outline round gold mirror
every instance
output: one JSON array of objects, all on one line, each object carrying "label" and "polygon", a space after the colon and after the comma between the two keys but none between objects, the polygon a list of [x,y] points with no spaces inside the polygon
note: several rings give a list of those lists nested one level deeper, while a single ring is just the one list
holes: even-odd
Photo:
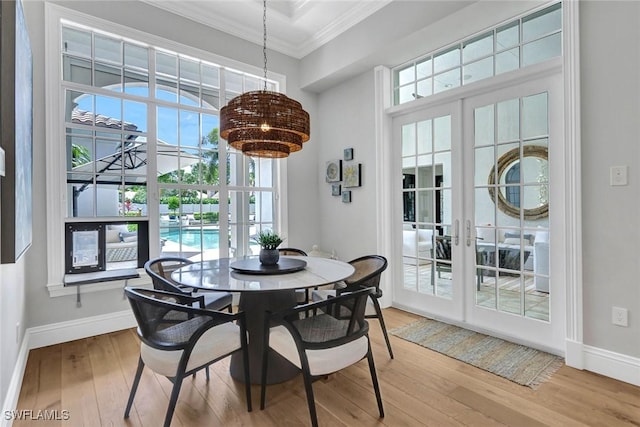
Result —
[{"label": "round gold mirror", "polygon": [[[489,188],[488,189],[491,199],[495,201],[495,192],[498,187],[498,208],[503,212],[511,217],[520,218],[521,209],[525,220],[534,220],[547,217],[549,208],[547,191],[548,185],[548,147],[536,145],[527,145],[523,147],[522,157],[520,157],[520,148],[511,149],[499,158],[496,166],[492,167],[488,179]],[[527,171],[529,176],[534,175],[536,180],[540,184],[537,188],[532,186],[508,186],[509,183],[520,183],[522,171]],[[533,197],[529,197],[525,194],[522,198],[524,206],[520,207],[520,187],[525,190],[536,189],[538,194]],[[496,188],[496,178],[499,182]],[[526,182],[532,178],[526,178]]]}]

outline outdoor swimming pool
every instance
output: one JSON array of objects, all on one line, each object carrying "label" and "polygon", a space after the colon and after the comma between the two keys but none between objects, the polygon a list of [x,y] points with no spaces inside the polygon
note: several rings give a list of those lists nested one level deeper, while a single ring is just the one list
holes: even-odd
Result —
[{"label": "outdoor swimming pool", "polygon": [[219,231],[216,229],[201,229],[161,229],[160,235],[162,239],[165,239],[177,243],[199,249],[201,248],[205,250],[210,249],[215,249],[219,248]]}]

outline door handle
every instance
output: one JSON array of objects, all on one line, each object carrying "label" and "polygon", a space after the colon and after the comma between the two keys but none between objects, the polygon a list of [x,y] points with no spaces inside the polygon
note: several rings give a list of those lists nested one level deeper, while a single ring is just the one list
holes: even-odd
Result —
[{"label": "door handle", "polygon": [[466,234],[467,238],[466,242],[467,246],[470,246],[471,244],[471,225],[470,220],[467,220],[466,223]]},{"label": "door handle", "polygon": [[459,244],[459,220],[456,220],[455,222],[454,235],[454,242],[456,246]]}]

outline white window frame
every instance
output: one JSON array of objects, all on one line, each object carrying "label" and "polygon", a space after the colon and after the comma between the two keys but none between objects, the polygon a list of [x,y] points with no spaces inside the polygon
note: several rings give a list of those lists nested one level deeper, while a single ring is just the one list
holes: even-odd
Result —
[{"label": "white window frame", "polygon": [[[46,110],[46,196],[47,288],[51,297],[74,295],[78,292],[75,286],[65,287],[63,283],[64,271],[65,236],[64,228],[67,217],[66,154],[64,132],[64,97],[62,85],[62,71],[60,50],[61,40],[61,22],[66,20],[153,46],[157,46],[241,72],[259,76],[263,73],[262,69],[205,51],[118,24],[52,4],[45,3],[45,63],[47,64],[45,78]],[[287,163],[285,158],[276,163],[276,169],[274,186],[276,202],[274,224],[281,234],[288,235],[287,200]],[[82,285],[82,293],[122,288],[126,283],[121,280],[92,284]],[[286,94],[286,77],[280,74],[269,72],[266,78],[277,83],[280,91]],[[154,235],[152,227],[158,228],[159,220],[157,210],[148,208],[148,216],[150,236]],[[147,183],[148,198],[157,197],[158,183],[150,179]],[[128,286],[149,283],[143,270],[139,269],[141,278],[127,281]],[[95,217],[90,218],[74,218],[74,222],[95,221]],[[106,221],[127,219],[121,217],[109,218],[99,218]],[[150,130],[156,123],[148,123]]]},{"label": "white window frame", "polygon": [[[496,73],[496,63],[498,55],[517,48],[519,50],[518,67],[506,73],[532,66],[523,64],[523,50],[525,46],[553,35],[563,34],[563,24],[559,29],[539,35],[535,39],[523,41],[523,26],[525,21],[546,9],[559,6],[562,14],[563,1],[557,1],[546,4],[468,36],[449,45],[437,49],[405,63],[392,67],[392,94],[393,106],[399,106],[424,97],[431,97],[440,93],[458,88],[484,80],[497,77],[504,73]],[[464,62],[464,45],[492,33],[493,41],[492,53]],[[492,57],[492,75],[465,83],[463,74],[464,67]],[[501,49],[497,44],[496,38],[498,30],[514,23],[518,22],[519,39],[517,44]],[[455,49],[459,49],[459,62],[455,66],[436,71],[434,64],[435,58]],[[459,73],[459,84],[436,92],[435,78],[455,70]],[[403,85],[396,85],[396,79],[399,72],[413,67],[414,77],[412,81]],[[431,73],[422,79],[415,73],[417,65],[428,59],[431,63]],[[415,100],[400,102],[400,88],[413,87]],[[426,80],[431,80],[431,93],[426,95],[418,95],[418,83]],[[541,62],[549,61],[557,57],[551,57]]]}]

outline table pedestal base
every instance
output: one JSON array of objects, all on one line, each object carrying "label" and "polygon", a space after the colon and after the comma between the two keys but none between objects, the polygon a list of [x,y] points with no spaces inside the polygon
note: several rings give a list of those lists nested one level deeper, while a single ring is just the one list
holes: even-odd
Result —
[{"label": "table pedestal base", "polygon": [[[264,324],[266,311],[276,312],[295,306],[296,302],[295,290],[286,291],[280,290],[264,292],[245,292],[241,293],[239,304],[239,310],[244,311],[246,318],[246,326],[248,334],[250,381],[253,384],[260,384],[262,372],[262,357],[264,345]],[[298,368],[272,350],[269,354],[267,384],[272,384],[284,382],[296,376],[299,372]],[[242,353],[236,353],[231,356],[230,370],[232,378],[245,383]]]}]

